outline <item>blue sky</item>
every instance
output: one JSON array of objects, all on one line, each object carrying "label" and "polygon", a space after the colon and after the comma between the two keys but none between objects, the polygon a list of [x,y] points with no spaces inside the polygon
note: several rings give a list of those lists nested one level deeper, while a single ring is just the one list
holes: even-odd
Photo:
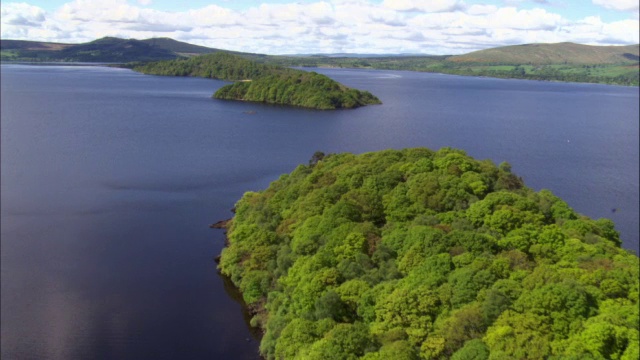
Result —
[{"label": "blue sky", "polygon": [[567,41],[597,45],[621,45],[638,43],[638,0],[349,0],[279,0],[271,1],[249,0],[198,0],[185,2],[162,0],[24,0],[2,2],[1,38],[75,43],[89,41],[105,36],[132,38],[169,37],[196,44],[232,50],[276,54],[347,52],[451,54],[464,53],[490,47],[537,42],[560,42]]}]

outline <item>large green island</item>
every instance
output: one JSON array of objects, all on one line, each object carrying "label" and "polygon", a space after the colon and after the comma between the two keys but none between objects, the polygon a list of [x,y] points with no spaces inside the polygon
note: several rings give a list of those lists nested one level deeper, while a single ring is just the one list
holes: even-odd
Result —
[{"label": "large green island", "polygon": [[213,96],[219,99],[247,101],[296,106],[323,110],[355,108],[361,106],[381,103],[379,99],[368,92],[349,88],[321,74],[282,67],[277,65],[263,64],[235,55],[223,52],[197,56],[187,59],[153,62],[135,66],[132,69],[146,74],[176,76],[193,76],[232,81],[236,83],[223,86]]},{"label": "large green island", "polygon": [[364,360],[443,359],[463,360],[500,359],[639,359],[639,258],[622,248],[613,223],[607,219],[593,220],[579,214],[548,190],[533,191],[511,172],[509,164],[475,160],[460,150],[445,148],[438,151],[418,148],[361,154],[314,154],[308,165],[299,165],[292,173],[283,175],[262,192],[247,192],[237,204],[235,217],[228,223],[228,245],[222,252],[219,268],[238,287],[254,315],[251,324],[264,330],[259,351],[268,359],[360,359]]}]

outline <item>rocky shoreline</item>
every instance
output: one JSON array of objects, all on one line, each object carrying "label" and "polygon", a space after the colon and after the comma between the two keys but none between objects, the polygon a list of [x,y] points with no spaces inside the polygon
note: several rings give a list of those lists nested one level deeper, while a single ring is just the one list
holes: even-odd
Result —
[{"label": "rocky shoreline", "polygon": [[232,219],[233,218],[229,218],[229,219],[218,221],[210,225],[209,227],[215,229],[226,229],[228,224]]}]

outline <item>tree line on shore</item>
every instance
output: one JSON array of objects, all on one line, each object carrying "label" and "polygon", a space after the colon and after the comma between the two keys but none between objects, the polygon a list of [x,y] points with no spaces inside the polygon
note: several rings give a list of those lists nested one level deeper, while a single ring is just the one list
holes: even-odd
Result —
[{"label": "tree line on shore", "polygon": [[532,80],[573,82],[594,83],[631,86],[638,86],[640,82],[640,74],[637,63],[615,64],[596,64],[592,65],[578,64],[519,64],[499,62],[457,62],[447,61],[448,56],[405,56],[362,58],[340,57],[302,57],[270,56],[259,58],[259,61],[286,66],[317,67],[358,68],[384,70],[394,70],[439,73],[468,76],[480,76],[500,78],[510,78]]}]

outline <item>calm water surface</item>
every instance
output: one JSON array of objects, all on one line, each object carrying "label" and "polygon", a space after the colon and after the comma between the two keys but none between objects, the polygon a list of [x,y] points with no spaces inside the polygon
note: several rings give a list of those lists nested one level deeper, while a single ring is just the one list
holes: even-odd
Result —
[{"label": "calm water surface", "polygon": [[327,112],[213,100],[210,96],[224,82],[201,79],[145,76],[126,70],[94,67],[2,65],[1,114],[1,354],[3,359],[256,359],[258,343],[247,328],[240,305],[227,292],[213,260],[223,246],[223,233],[208,229],[208,224],[231,216],[229,210],[244,191],[262,189],[281,174],[308,160],[314,152],[357,152],[421,146],[437,149],[444,146],[462,148],[475,158],[509,162],[530,188],[548,188],[590,218],[607,217],[615,221],[626,248],[638,252],[639,88],[476,78],[388,71],[320,70],[334,79],[378,95],[385,104],[346,111]]}]

